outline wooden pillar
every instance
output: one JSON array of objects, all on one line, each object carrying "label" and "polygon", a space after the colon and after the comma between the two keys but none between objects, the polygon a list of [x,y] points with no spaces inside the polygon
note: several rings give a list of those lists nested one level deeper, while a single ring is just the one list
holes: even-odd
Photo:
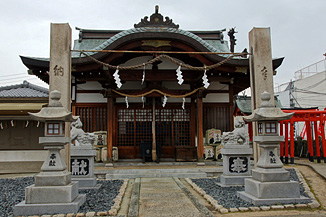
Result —
[{"label": "wooden pillar", "polygon": [[284,143],[285,149],[285,164],[288,164],[289,146],[288,141],[288,134],[289,136],[288,129],[288,122],[286,121],[284,122],[285,132],[285,145]]},{"label": "wooden pillar", "polygon": [[153,98],[152,117],[152,141],[153,139],[152,144],[152,159],[154,162],[157,161],[157,157],[156,144],[156,117],[155,119],[156,114],[155,110],[156,110],[155,106],[156,102],[155,98]]},{"label": "wooden pillar", "polygon": [[234,129],[234,113],[233,108],[234,110],[233,94],[233,84],[230,84],[229,87],[229,101],[230,117],[230,129],[228,130],[233,131]]},{"label": "wooden pillar", "polygon": [[321,114],[320,125],[321,123],[321,131],[322,141],[323,151],[324,163],[326,163],[326,148],[325,133],[325,121],[323,117],[324,117],[324,114]]},{"label": "wooden pillar", "polygon": [[202,91],[199,91],[197,97],[197,153],[198,161],[203,161],[204,158],[203,153],[204,152],[203,149],[203,110],[202,95]]},{"label": "wooden pillar", "polygon": [[[280,145],[280,159],[282,162],[283,164],[284,162],[284,142],[281,142]],[[283,121],[279,122],[280,128],[280,136],[283,136],[284,132],[283,134],[283,122],[281,122]]]},{"label": "wooden pillar", "polygon": [[294,123],[292,119],[290,122],[290,158],[291,156],[290,161],[291,162],[289,163],[294,164],[294,135],[295,137],[294,132]]},{"label": "wooden pillar", "polygon": [[313,162],[314,160],[313,146],[312,141],[311,123],[310,121],[306,121],[307,137],[308,147],[309,157],[309,161]]},{"label": "wooden pillar", "polygon": [[114,116],[114,99],[112,96],[112,92],[108,90],[106,93],[107,101],[107,160],[108,162],[112,162],[112,156],[113,138],[113,132],[114,122],[113,124]]},{"label": "wooden pillar", "polygon": [[195,146],[195,142],[196,128],[196,110],[195,99],[193,98],[191,98],[191,103],[190,124],[190,144],[191,146]]},{"label": "wooden pillar", "polygon": [[248,123],[248,127],[249,141],[252,142],[253,140],[253,129],[252,122],[248,122],[247,125]]},{"label": "wooden pillar", "polygon": [[[51,23],[50,44],[50,54],[49,77],[49,92],[56,90],[61,91],[61,97],[60,101],[65,108],[69,111],[71,111],[71,47],[71,29],[68,23],[61,24],[55,23]],[[60,151],[69,171],[70,171],[70,143],[67,143],[64,149]],[[65,123],[65,136],[70,138],[70,123]]]},{"label": "wooden pillar", "polygon": [[320,150],[319,139],[319,135],[317,127],[317,121],[314,121],[314,127],[315,139],[316,151],[317,163],[321,163]]}]

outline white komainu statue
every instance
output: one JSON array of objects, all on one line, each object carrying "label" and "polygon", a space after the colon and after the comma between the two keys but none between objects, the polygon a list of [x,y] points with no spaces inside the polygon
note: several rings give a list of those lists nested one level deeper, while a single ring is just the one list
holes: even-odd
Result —
[{"label": "white komainu statue", "polygon": [[[71,145],[74,146],[92,146],[95,140],[95,136],[94,133],[85,133],[83,129],[82,128],[82,123],[78,117],[78,120],[72,123],[71,126]],[[73,144],[73,141],[75,141],[75,144]]]},{"label": "white komainu statue", "polygon": [[222,136],[222,140],[224,145],[248,145],[249,143],[249,137],[247,131],[246,133],[245,122],[244,123],[243,119],[236,119],[235,124],[235,129],[231,132],[224,132]]}]

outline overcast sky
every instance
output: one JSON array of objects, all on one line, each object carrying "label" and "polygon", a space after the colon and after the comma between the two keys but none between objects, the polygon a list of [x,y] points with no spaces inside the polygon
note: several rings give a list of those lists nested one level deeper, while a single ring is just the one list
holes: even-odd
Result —
[{"label": "overcast sky", "polygon": [[[160,6],[159,12],[164,16],[168,16],[184,30],[215,30],[236,28],[237,45],[235,51],[240,52],[249,45],[248,34],[253,27],[271,27],[273,58],[280,57],[286,57],[277,74],[274,78],[274,82],[278,84],[287,82],[294,77],[294,72],[304,67],[324,59],[323,55],[326,51],[326,30],[324,22],[326,21],[326,0],[231,0],[227,1],[213,0],[87,0],[0,0],[0,18],[1,37],[0,61],[1,66],[0,73],[0,86],[22,83],[23,79],[35,84],[45,86],[36,76],[27,75],[27,69],[20,60],[19,55],[39,57],[49,57],[50,38],[50,23],[69,23],[73,31],[73,39],[78,39],[78,32],[75,27],[90,29],[114,29],[123,30],[133,28],[134,24],[139,22],[144,16],[150,16],[154,11],[155,4]],[[224,32],[224,38],[228,40],[228,36]]]}]

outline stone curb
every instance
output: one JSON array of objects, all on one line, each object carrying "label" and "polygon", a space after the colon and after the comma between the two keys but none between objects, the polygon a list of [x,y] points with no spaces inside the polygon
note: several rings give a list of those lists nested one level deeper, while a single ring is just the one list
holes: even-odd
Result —
[{"label": "stone curb", "polygon": [[214,217],[215,215],[208,209],[202,204],[199,201],[184,185],[178,178],[174,177],[173,178],[175,182],[176,182],[179,187],[187,196],[200,212],[204,214],[205,216],[210,217]]},{"label": "stone curb", "polygon": [[308,208],[306,207],[313,208],[311,209],[320,207],[320,203],[316,200],[315,196],[311,191],[308,185],[303,177],[301,173],[298,168],[293,168],[295,171],[298,177],[300,184],[304,187],[305,191],[312,201],[311,203],[307,204],[295,204],[297,205],[291,204],[279,205],[263,206],[257,207],[253,206],[248,208],[247,207],[229,208],[230,209],[225,208],[221,205],[219,205],[217,201],[212,197],[210,195],[206,194],[206,192],[198,186],[189,178],[185,178],[186,182],[204,198],[214,207],[214,209],[218,211],[223,214],[225,213],[232,212],[236,212],[241,211],[239,212],[254,211],[260,211],[277,210],[281,209]]},{"label": "stone curb", "polygon": [[108,212],[108,214],[113,216],[117,215],[119,209],[120,209],[123,197],[125,193],[126,189],[128,185],[129,179],[125,179],[123,183],[120,188],[119,193],[115,199],[112,201],[115,201],[114,205],[111,208]]},{"label": "stone curb", "polygon": [[[113,205],[109,211],[94,212],[80,213],[59,214],[49,215],[39,215],[27,216],[30,217],[85,217],[104,216],[116,216],[118,211],[120,208],[123,196],[124,196],[129,180],[130,179],[125,179],[123,183],[120,188],[119,193],[115,199],[112,201],[115,201],[114,205]],[[20,217],[27,217],[25,216],[17,216]]]},{"label": "stone curb", "polygon": [[140,178],[136,178],[135,181],[132,191],[129,207],[128,216],[131,217],[137,217],[139,213],[139,204],[140,190],[141,180]]},{"label": "stone curb", "polygon": [[[308,207],[313,208],[317,208],[321,206],[317,200],[315,196],[311,191],[311,190],[305,180],[303,176],[299,170],[298,168],[294,168],[294,170],[295,170],[299,180],[300,184],[302,184],[304,188],[305,191],[304,192],[311,198],[312,202],[307,204]],[[315,172],[317,173],[316,170]],[[296,208],[298,208],[297,206]]]}]

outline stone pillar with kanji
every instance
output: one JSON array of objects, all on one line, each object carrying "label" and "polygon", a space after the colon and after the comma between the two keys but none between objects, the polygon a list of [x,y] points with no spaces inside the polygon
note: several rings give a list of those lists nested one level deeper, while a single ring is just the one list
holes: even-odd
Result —
[{"label": "stone pillar with kanji", "polygon": [[[49,77],[49,92],[56,90],[61,93],[61,97],[60,101],[64,108],[66,108],[70,113],[71,109],[71,40],[71,29],[68,23],[51,23],[50,42],[50,54]],[[69,170],[70,162],[70,143],[67,143],[61,151],[62,156]],[[70,138],[70,124],[71,123],[67,122],[65,128],[65,136]]]},{"label": "stone pillar with kanji", "polygon": [[[265,90],[271,94],[270,102],[274,104],[273,74],[272,56],[271,43],[271,39],[270,28],[253,28],[249,33],[249,44],[250,54],[249,58],[250,72],[251,101],[252,107],[252,111],[258,108],[261,102],[260,96]],[[255,165],[258,160],[261,154],[258,145],[254,141],[253,148]],[[257,125],[253,122],[253,136],[257,135]]]}]

